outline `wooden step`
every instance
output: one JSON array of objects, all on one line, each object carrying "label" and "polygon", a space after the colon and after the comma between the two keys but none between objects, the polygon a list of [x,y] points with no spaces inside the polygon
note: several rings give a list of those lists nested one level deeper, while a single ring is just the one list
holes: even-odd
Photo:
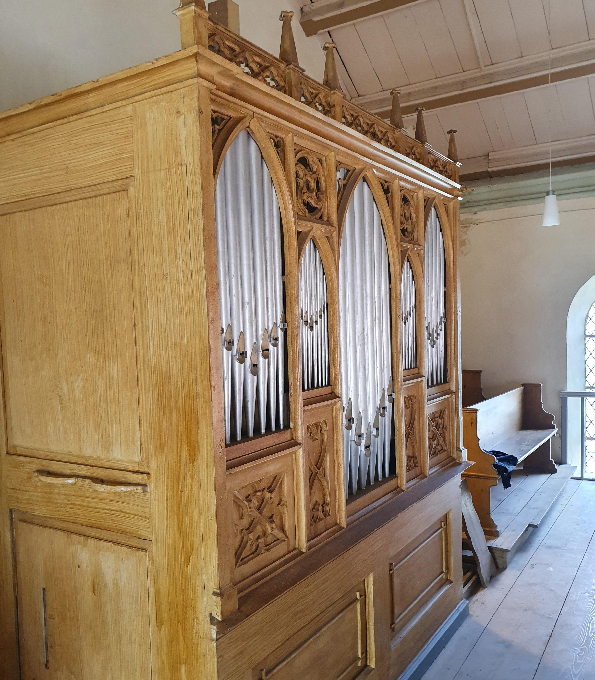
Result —
[{"label": "wooden step", "polygon": [[541,484],[498,538],[488,542],[488,546],[499,569],[506,569],[513,556],[534,529],[539,525],[558,497],[566,484],[576,470],[576,466],[562,465],[557,467],[557,474],[552,474]]}]

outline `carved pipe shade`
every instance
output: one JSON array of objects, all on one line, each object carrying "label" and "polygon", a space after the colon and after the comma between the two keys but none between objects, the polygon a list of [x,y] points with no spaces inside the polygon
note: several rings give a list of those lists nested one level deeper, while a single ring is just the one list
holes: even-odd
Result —
[{"label": "carved pipe shade", "polygon": [[281,218],[275,189],[268,169],[257,144],[245,129],[233,141],[222,163],[216,186],[216,217],[224,391],[226,443],[283,428],[286,418],[284,407],[285,395],[286,357]]},{"label": "carved pipe shade", "polygon": [[311,239],[306,246],[300,268],[299,291],[302,369],[302,384],[304,390],[315,389],[329,385],[328,325],[327,320],[327,292],[326,281],[323,264],[316,246]]},{"label": "carved pipe shade", "polygon": [[352,494],[389,475],[392,426],[392,382],[389,269],[387,248],[379,211],[368,184],[362,180],[356,187],[346,214],[340,250],[339,279],[340,305],[340,327],[345,470],[346,492]]},{"label": "carved pipe shade", "polygon": [[425,322],[427,357],[427,382],[429,388],[447,382],[446,349],[446,274],[444,241],[440,222],[435,208],[432,208],[427,226],[425,248]]}]

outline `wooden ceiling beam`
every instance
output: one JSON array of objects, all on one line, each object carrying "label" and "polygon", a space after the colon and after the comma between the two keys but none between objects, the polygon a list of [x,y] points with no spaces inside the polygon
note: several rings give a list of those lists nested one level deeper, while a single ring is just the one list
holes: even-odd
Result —
[{"label": "wooden ceiling beam", "polygon": [[420,0],[320,0],[302,7],[300,23],[307,37],[311,36],[357,20],[363,19],[420,1]]},{"label": "wooden ceiling beam", "polygon": [[[427,110],[437,109],[525,90],[545,85],[548,81],[548,53],[545,53],[466,72],[400,88],[401,107],[403,115],[414,113],[417,107],[422,106]],[[589,42],[553,50],[551,54],[552,73],[551,77],[552,83],[561,82],[595,74],[595,39]],[[391,108],[391,96],[389,90],[380,93],[355,98],[353,102],[388,120]]]}]

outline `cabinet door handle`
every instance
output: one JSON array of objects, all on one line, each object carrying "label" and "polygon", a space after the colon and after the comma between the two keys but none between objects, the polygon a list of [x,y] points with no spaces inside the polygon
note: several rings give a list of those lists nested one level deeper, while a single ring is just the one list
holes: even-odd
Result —
[{"label": "cabinet door handle", "polygon": [[97,490],[145,493],[148,492],[148,485],[141,483],[131,483],[107,480],[91,477],[61,474],[45,470],[36,470],[35,475],[40,481],[61,485],[73,485],[79,483],[91,486]]}]

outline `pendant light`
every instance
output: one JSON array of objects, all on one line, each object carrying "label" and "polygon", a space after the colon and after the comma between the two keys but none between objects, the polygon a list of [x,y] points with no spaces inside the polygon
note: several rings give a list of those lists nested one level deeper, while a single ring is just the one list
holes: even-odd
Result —
[{"label": "pendant light", "polygon": [[550,37],[550,46],[548,64],[548,123],[549,145],[549,189],[546,193],[542,225],[543,227],[558,226],[560,222],[556,195],[552,188],[552,146],[551,123],[551,0],[548,0],[548,37]]}]

